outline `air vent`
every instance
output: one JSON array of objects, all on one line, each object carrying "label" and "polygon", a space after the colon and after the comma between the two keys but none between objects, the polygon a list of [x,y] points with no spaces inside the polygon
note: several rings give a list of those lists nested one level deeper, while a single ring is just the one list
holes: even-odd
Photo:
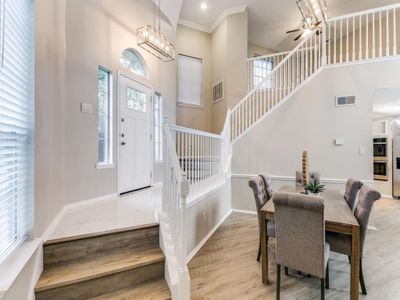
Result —
[{"label": "air vent", "polygon": [[356,96],[337,96],[336,99],[336,106],[349,106],[356,105]]},{"label": "air vent", "polygon": [[223,82],[222,80],[214,84],[212,90],[213,94],[212,103],[215,103],[219,101],[223,100],[224,96],[223,89]]}]

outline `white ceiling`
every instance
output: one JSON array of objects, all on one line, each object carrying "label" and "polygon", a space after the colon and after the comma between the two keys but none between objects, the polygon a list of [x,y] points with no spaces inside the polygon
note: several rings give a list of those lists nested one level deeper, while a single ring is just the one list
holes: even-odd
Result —
[{"label": "white ceiling", "polygon": [[[249,15],[249,42],[259,45],[278,51],[290,50],[296,45],[293,41],[295,35],[286,35],[285,31],[296,28],[301,24],[301,15],[296,4],[296,0],[183,0],[180,18],[199,25],[205,28],[211,29],[213,25],[218,18],[225,10],[236,7],[247,5]],[[331,17],[367,9],[391,4],[400,2],[397,0],[326,0],[328,5],[328,15]],[[208,8],[201,11],[200,6],[202,2],[207,3]]]},{"label": "white ceiling", "polygon": [[392,88],[385,88],[375,89],[373,93],[373,111],[374,115],[379,116],[400,116],[400,87],[394,87]]}]

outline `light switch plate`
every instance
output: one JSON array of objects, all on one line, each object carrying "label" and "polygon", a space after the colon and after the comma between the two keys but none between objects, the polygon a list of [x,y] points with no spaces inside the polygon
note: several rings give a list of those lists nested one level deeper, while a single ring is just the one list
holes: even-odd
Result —
[{"label": "light switch plate", "polygon": [[92,114],[93,110],[93,109],[92,105],[84,102],[81,102],[81,112],[83,113]]},{"label": "light switch plate", "polygon": [[344,139],[342,138],[336,138],[335,141],[335,145],[340,146],[344,144]]},{"label": "light switch plate", "polygon": [[365,147],[360,147],[359,150],[359,155],[361,156],[365,156],[366,155],[366,151]]}]

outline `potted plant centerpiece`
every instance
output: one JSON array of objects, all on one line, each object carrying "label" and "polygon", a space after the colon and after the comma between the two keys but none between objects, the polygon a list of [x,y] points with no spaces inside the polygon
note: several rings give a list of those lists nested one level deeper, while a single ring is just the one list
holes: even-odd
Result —
[{"label": "potted plant centerpiece", "polygon": [[325,185],[323,185],[318,181],[312,181],[307,184],[306,189],[310,195],[311,194],[317,196],[322,192],[325,190]]}]

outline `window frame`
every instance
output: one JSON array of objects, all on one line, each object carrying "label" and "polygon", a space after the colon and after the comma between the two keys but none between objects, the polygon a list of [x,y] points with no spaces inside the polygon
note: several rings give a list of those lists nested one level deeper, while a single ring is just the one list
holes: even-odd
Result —
[{"label": "window frame", "polygon": [[[196,108],[204,108],[203,97],[203,59],[198,57],[187,55],[180,53],[178,56],[178,100],[177,102],[179,106],[184,106]],[[195,60],[199,61],[201,66],[200,75],[200,87],[199,104],[188,103],[181,99],[180,91],[181,81],[181,80],[180,57],[181,58]]]},{"label": "window frame", "polygon": [[[254,59],[252,65],[252,75],[253,89],[257,87],[257,85],[261,83],[265,77],[272,73],[274,69],[274,60],[271,58],[266,57],[262,58],[261,55],[255,54],[254,55]],[[274,78],[272,77],[259,87],[259,90],[267,90],[273,88],[274,80]],[[256,74],[256,69],[261,71],[261,75]],[[262,64],[257,66],[256,64]],[[267,67],[270,66],[270,68]],[[265,71],[265,76],[264,74]]]},{"label": "window frame", "polygon": [[[120,66],[124,69],[129,71],[129,73],[133,74],[141,78],[148,78],[148,72],[146,64],[143,58],[137,50],[132,48],[127,48],[121,53],[120,62]],[[133,67],[129,66],[133,64],[127,65],[123,63],[127,61],[126,60],[125,53],[129,53],[136,58],[136,60],[140,63],[142,71],[141,73],[136,72]]]},{"label": "window frame", "polygon": [[[107,121],[107,137],[104,138],[105,142],[106,150],[106,156],[105,154],[106,160],[103,162],[99,161],[100,149],[100,138],[99,136],[100,132],[98,126],[98,134],[97,139],[98,143],[97,160],[96,169],[104,169],[111,168],[115,167],[113,156],[113,99],[113,72],[109,69],[99,64],[97,71],[97,79],[99,71],[103,71],[103,72],[107,73],[107,88],[108,86],[107,95],[108,108]],[[97,104],[98,108],[97,115],[98,125],[100,121],[99,111],[100,113],[99,107],[100,96],[99,98],[100,91],[100,87],[98,82],[97,92],[98,92]]]},{"label": "window frame", "polygon": [[[153,96],[154,118],[154,130],[153,134],[154,136],[153,140],[154,150],[154,162],[157,163],[162,163],[163,161],[163,95],[159,92],[156,91]],[[158,148],[159,157],[156,157],[156,148]],[[157,104],[158,109],[156,111],[156,102]],[[158,121],[158,127],[156,124],[157,119]],[[156,135],[157,130],[158,131],[158,135]],[[157,142],[156,137],[158,137],[158,141]]]}]

